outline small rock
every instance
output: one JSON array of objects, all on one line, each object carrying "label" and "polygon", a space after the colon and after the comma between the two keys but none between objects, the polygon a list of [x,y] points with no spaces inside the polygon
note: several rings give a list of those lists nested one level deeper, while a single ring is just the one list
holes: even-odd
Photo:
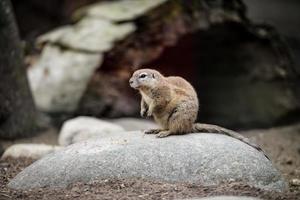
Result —
[{"label": "small rock", "polygon": [[17,158],[22,157],[26,157],[36,159],[38,159],[48,154],[56,151],[60,149],[61,147],[51,145],[41,144],[15,144],[7,148],[2,157],[3,158],[12,157]]},{"label": "small rock", "polygon": [[65,146],[82,141],[89,139],[93,137],[101,137],[101,138],[109,136],[113,133],[116,132],[123,132],[125,131],[122,127],[112,123],[106,121],[91,117],[85,117],[81,116],[83,117],[79,117],[69,120],[67,120],[63,125],[59,135],[58,142],[60,145]]},{"label": "small rock", "polygon": [[290,181],[290,185],[293,186],[300,186],[300,179],[295,179],[297,178],[293,179]]}]

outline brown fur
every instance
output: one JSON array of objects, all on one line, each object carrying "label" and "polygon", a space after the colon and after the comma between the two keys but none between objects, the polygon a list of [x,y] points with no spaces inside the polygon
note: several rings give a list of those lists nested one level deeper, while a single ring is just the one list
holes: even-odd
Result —
[{"label": "brown fur", "polygon": [[[141,114],[143,117],[148,116],[153,116],[154,120],[161,126],[161,129],[154,129],[145,131],[146,134],[157,134],[157,137],[166,137],[170,135],[191,133],[196,132],[207,132],[224,134],[235,138],[263,152],[261,148],[251,142],[246,138],[236,132],[215,125],[195,123],[198,114],[199,104],[197,94],[192,85],[183,78],[176,76],[165,77],[156,70],[148,69],[142,69],[135,71],[130,80],[130,86],[139,91],[142,97],[141,102]],[[141,75],[145,75],[145,77],[140,77]]]}]

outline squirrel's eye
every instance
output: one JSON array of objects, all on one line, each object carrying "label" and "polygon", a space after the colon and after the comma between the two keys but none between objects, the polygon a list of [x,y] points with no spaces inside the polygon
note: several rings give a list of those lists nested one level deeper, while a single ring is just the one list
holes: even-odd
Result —
[{"label": "squirrel's eye", "polygon": [[146,76],[146,74],[142,74],[138,77],[141,78],[145,78]]}]

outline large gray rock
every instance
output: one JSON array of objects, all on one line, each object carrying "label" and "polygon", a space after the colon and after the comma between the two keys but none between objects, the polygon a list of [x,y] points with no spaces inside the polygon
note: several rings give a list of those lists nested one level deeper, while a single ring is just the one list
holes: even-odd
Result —
[{"label": "large gray rock", "polygon": [[142,130],[152,129],[159,128],[159,126],[154,122],[150,120],[135,118],[118,118],[120,119],[115,119],[111,120],[111,122],[118,125],[122,127],[127,131],[131,131]]},{"label": "large gray rock", "polygon": [[70,184],[79,181],[87,182],[96,179],[121,178],[132,178],[132,177],[173,182],[188,182],[209,185],[214,185],[224,181],[240,181],[260,188],[281,191],[285,189],[286,185],[280,174],[272,165],[272,164],[264,155],[253,148],[233,138],[223,135],[202,133],[200,134],[190,134],[182,136],[175,136],[159,139],[152,135],[144,135],[139,132],[128,132],[104,138],[94,139],[71,145],[55,153],[46,156],[25,169],[12,180],[9,184],[9,188],[24,189],[48,186],[53,187],[65,187]]}]

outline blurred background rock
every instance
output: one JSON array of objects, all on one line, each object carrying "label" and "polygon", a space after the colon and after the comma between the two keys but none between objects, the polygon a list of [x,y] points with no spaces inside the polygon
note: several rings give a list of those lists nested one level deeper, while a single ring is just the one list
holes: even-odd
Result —
[{"label": "blurred background rock", "polygon": [[[51,97],[55,102],[43,107],[37,91],[42,91],[50,95],[54,92],[46,85],[47,90],[43,89],[32,90],[36,103],[40,109],[54,116],[67,116],[67,118],[79,115],[90,115],[98,117],[114,118],[128,116],[138,117],[139,98],[128,86],[128,78],[135,69],[142,67],[149,67],[158,69],[166,75],[180,75],[187,79],[196,87],[200,100],[200,105],[199,121],[217,124],[232,128],[243,129],[269,127],[299,121],[300,100],[299,73],[300,63],[299,28],[299,13],[300,3],[295,0],[282,1],[278,0],[247,0],[243,2],[239,0],[219,1],[198,0],[189,2],[179,1],[162,1],[152,8],[129,19],[113,19],[109,21],[114,25],[131,24],[136,27],[121,37],[112,42],[112,47],[104,51],[91,53],[101,55],[101,58],[94,58],[93,74],[86,76],[87,84],[78,92],[64,92],[68,89],[60,91],[59,97]],[[47,0],[42,2],[37,0],[12,0],[22,38],[26,41],[26,47],[29,75],[31,70],[45,65],[35,63],[41,63],[43,52],[50,46],[56,45],[63,48],[63,52],[73,51],[72,47],[65,45],[61,39],[54,41],[48,38],[42,42],[42,49],[37,49],[34,44],[37,37],[64,25],[76,25],[88,17],[88,13],[81,10],[86,5],[100,2],[109,3],[122,1],[68,0],[59,1]],[[72,93],[81,94],[71,99],[79,99],[73,107],[66,99]],[[70,73],[71,68],[66,68],[65,73]],[[108,19],[100,15],[95,18]],[[86,54],[90,52],[78,49]],[[85,65],[91,62],[81,62]],[[56,56],[61,57],[60,51]],[[47,80],[46,76],[40,79]],[[35,78],[30,78],[31,83]],[[76,86],[75,82],[71,84]]]}]

